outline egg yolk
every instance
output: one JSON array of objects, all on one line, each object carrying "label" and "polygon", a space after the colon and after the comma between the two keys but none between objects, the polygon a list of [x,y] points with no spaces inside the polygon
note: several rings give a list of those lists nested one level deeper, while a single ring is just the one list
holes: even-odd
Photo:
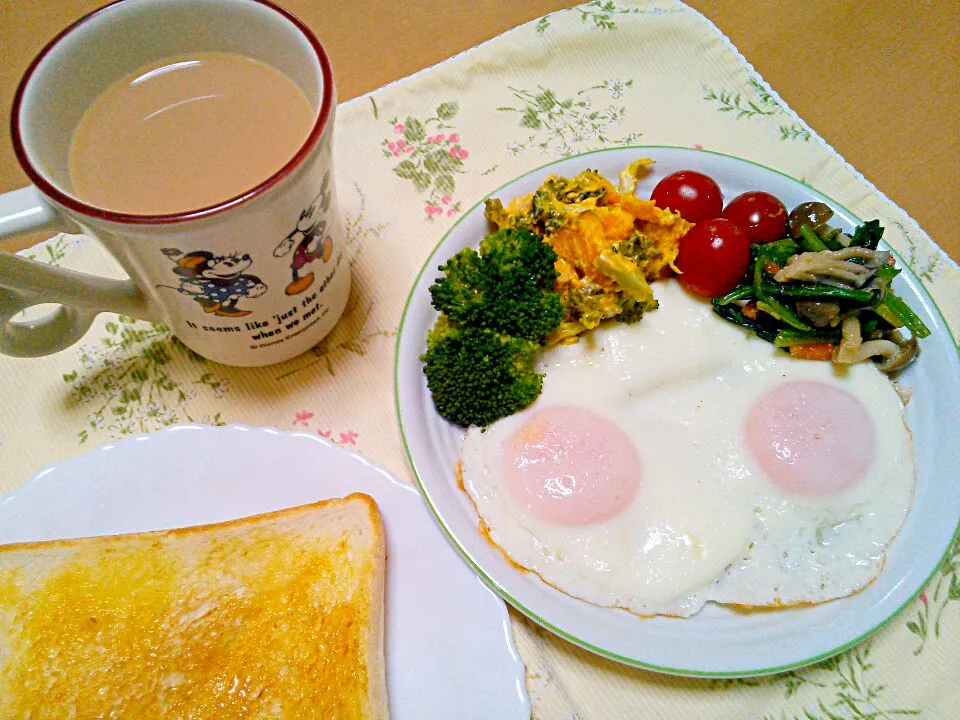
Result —
[{"label": "egg yolk", "polygon": [[626,508],[636,493],[640,478],[640,460],[633,443],[624,431],[610,420],[583,408],[559,406],[538,411],[508,439],[504,462],[504,472],[509,493],[535,517],[547,522],[568,526],[590,525],[614,517]]},{"label": "egg yolk", "polygon": [[824,496],[836,494],[854,486],[861,480],[870,465],[876,444],[875,431],[871,419],[862,403],[846,391],[826,383],[811,381],[792,381],[767,390],[749,410],[745,427],[746,444],[769,480],[780,489],[797,495]]}]

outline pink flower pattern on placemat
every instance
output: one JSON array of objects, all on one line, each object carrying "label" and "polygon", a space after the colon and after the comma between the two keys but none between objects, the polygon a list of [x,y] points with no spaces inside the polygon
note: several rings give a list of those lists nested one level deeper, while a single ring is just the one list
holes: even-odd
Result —
[{"label": "pink flower pattern on placemat", "polygon": [[300,410],[295,412],[294,416],[291,423],[294,428],[299,428],[311,430],[321,437],[333,443],[344,446],[348,445],[357,446],[360,433],[351,429],[344,430],[342,431],[327,427],[313,427],[312,422],[316,416],[313,412],[306,410]]},{"label": "pink flower pattern on placemat", "polygon": [[[427,220],[454,216],[461,211],[460,202],[455,200],[456,186],[456,176],[464,172],[463,166],[470,154],[463,145],[459,134],[450,123],[459,111],[459,102],[445,102],[436,107],[435,114],[422,120],[411,115],[402,121],[395,117],[388,120],[391,127],[389,136],[381,141],[384,158],[400,160],[393,168],[394,175],[412,183],[415,191],[425,197],[424,211]],[[377,112],[374,104],[375,117]]]},{"label": "pink flower pattern on placemat", "polygon": [[305,427],[309,427],[309,422],[314,416],[313,412],[303,411],[298,411],[295,415],[292,424],[295,427],[300,426]]}]

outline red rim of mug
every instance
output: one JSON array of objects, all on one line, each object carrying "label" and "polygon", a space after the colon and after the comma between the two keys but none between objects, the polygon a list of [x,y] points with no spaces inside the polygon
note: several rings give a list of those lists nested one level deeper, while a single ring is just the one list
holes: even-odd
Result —
[{"label": "red rim of mug", "polygon": [[253,3],[269,8],[291,23],[309,42],[320,65],[323,81],[323,93],[318,114],[307,138],[292,158],[276,172],[258,185],[239,195],[213,205],[172,214],[135,214],[116,212],[85,203],[61,190],[43,176],[29,159],[21,135],[20,112],[24,94],[39,64],[64,38],[80,26],[107,12],[116,5],[125,4],[130,0],[117,0],[81,18],[55,36],[33,60],[19,83],[14,99],[11,120],[11,136],[16,157],[31,181],[47,196],[70,210],[91,217],[123,224],[156,225],[169,224],[210,217],[242,204],[262,194],[292,173],[311,152],[325,130],[333,104],[333,75],[329,59],[322,45],[309,28],[294,15],[267,0],[248,0]]}]

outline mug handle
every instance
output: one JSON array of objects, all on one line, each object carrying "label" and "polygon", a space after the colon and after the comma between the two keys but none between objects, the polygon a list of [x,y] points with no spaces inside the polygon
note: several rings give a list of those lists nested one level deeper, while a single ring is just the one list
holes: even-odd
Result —
[{"label": "mug handle", "polygon": [[[52,266],[0,251],[0,353],[16,357],[36,357],[55,353],[72,345],[84,335],[98,313],[109,310],[152,321],[158,320],[154,310],[134,281],[109,279]],[[77,229],[32,186],[0,195],[0,239],[42,230],[65,231]],[[34,305],[51,302],[60,304],[56,311],[36,321],[26,322],[13,320],[18,313]]]}]

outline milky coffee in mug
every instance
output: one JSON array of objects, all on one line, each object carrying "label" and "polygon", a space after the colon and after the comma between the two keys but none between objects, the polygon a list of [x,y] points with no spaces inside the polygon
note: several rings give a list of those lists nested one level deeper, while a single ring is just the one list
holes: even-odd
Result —
[{"label": "milky coffee in mug", "polygon": [[279,170],[305,141],[313,123],[314,112],[301,89],[291,80],[265,63],[232,53],[202,52],[152,62],[109,86],[84,113],[70,143],[69,173],[76,196],[93,205],[127,213],[168,214],[213,205],[242,193]]},{"label": "milky coffee in mug", "polygon": [[[0,253],[0,353],[26,357],[55,353],[80,339],[98,312],[109,310],[167,324],[184,344],[209,359],[233,365],[264,365],[289,359],[312,347],[330,331],[344,311],[350,287],[350,271],[334,185],[332,139],[336,101],[331,66],[321,44],[297,18],[266,0],[121,0],[83,18],[44,48],[25,74],[14,101],[11,136],[18,159],[34,185],[0,196],[0,238],[43,229],[82,232],[98,239],[131,278],[121,281],[71,272]],[[14,319],[23,308],[50,301],[63,303],[57,312],[29,326]]]}]

